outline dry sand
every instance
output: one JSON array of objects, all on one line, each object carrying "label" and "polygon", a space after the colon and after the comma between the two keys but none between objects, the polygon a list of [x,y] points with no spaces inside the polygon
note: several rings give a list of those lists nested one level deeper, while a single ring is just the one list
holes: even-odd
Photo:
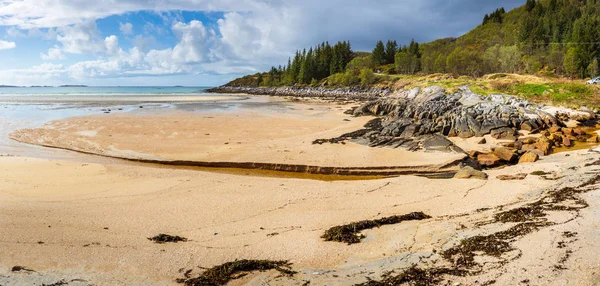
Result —
[{"label": "dry sand", "polygon": [[[289,260],[298,274],[291,278],[279,276],[277,272],[254,273],[231,283],[235,285],[305,285],[350,285],[366,281],[366,276],[377,280],[387,271],[400,271],[416,264],[424,268],[450,265],[438,254],[468,237],[505,230],[516,223],[489,223],[495,213],[536,201],[549,192],[563,186],[573,186],[597,175],[598,166],[588,164],[600,160],[600,151],[583,150],[549,156],[538,162],[489,171],[490,180],[437,180],[411,176],[365,181],[325,181],[247,176],[126,164],[101,164],[0,156],[0,285],[49,284],[63,280],[71,285],[171,285],[190,268],[194,277],[203,271],[198,266],[209,267],[238,259],[260,259]],[[243,118],[235,114],[171,115],[161,114],[92,116],[53,122],[42,128],[19,133],[64,147],[95,148],[99,153],[113,151],[123,154],[204,160],[250,160],[302,162],[308,164],[428,164],[445,160],[439,153],[411,155],[388,149],[360,150],[361,145],[313,146],[308,141],[316,136],[333,137],[362,125],[366,119],[353,117],[348,123],[339,111],[329,112],[329,107],[298,105],[298,111],[287,115],[245,113]],[[451,285],[531,285],[597,285],[600,280],[600,191],[593,185],[589,192],[580,195],[590,206],[578,211],[552,211],[546,218],[554,224],[509,242],[515,250],[496,257],[478,256],[477,261],[483,265],[483,271],[467,277],[443,277]],[[420,210],[434,218],[428,220],[407,222],[364,231],[366,237],[360,244],[348,245],[336,242],[324,242],[320,237],[327,228],[356,221],[410,213]],[[160,233],[184,236],[190,241],[174,244],[155,244],[146,239]],[[495,176],[540,171],[551,172],[547,179],[531,175],[522,181],[500,181]],[[15,265],[25,266],[35,272],[10,272]],[[566,239],[564,231],[577,233]]]}]

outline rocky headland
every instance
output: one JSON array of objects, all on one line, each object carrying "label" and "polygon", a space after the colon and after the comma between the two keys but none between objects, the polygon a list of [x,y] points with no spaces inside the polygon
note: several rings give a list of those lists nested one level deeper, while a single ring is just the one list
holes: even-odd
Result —
[{"label": "rocky headland", "polygon": [[[262,95],[317,98],[358,102],[360,105],[346,112],[356,117],[365,116],[377,116],[362,129],[335,137],[315,140],[312,144],[339,144],[349,141],[373,147],[401,148],[413,151],[432,151],[463,152],[468,153],[473,160],[470,165],[476,169],[496,167],[507,164],[534,162],[543,156],[551,154],[555,148],[572,147],[579,143],[596,143],[600,141],[596,135],[587,132],[596,129],[596,115],[593,111],[585,109],[578,110],[533,103],[521,98],[503,94],[484,96],[472,92],[466,85],[451,93],[438,86],[431,86],[420,88],[393,90],[389,88],[348,88],[336,89],[300,87],[260,88],[224,86],[209,91],[214,92],[241,93]],[[498,142],[486,152],[471,150],[462,150],[452,142],[452,138],[466,138],[481,137],[479,144],[486,144],[485,135],[490,136]]]},{"label": "rocky headland", "polygon": [[359,87],[331,88],[319,87],[298,87],[294,86],[288,87],[255,87],[233,86],[226,85],[207,90],[207,92],[215,93],[236,94],[266,95],[275,96],[305,97],[308,98],[317,98],[333,100],[350,100],[363,101],[374,100],[388,96],[394,91],[390,88],[384,87],[363,88]]}]

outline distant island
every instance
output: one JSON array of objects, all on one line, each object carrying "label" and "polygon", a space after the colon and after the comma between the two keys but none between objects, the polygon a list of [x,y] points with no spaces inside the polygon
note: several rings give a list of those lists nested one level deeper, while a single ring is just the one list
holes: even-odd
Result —
[{"label": "distant island", "polygon": [[66,88],[66,87],[70,88],[71,87],[89,87],[85,85],[62,85],[58,87],[60,87]]},{"label": "distant island", "polygon": [[15,88],[19,86],[4,85],[0,85],[0,88]]}]

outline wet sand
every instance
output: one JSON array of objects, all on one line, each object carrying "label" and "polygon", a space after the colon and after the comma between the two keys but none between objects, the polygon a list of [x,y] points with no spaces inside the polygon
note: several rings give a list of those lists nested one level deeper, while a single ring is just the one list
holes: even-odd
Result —
[{"label": "wet sand", "polygon": [[[282,277],[273,271],[253,273],[231,283],[235,285],[305,285],[350,285],[367,281],[366,277],[378,279],[389,270],[399,272],[416,264],[423,268],[452,266],[440,254],[466,238],[505,230],[517,224],[492,222],[494,214],[537,201],[553,190],[580,184],[598,175],[598,163],[600,151],[581,150],[544,157],[540,162],[489,171],[490,180],[438,180],[412,176],[356,181],[326,181],[241,175],[129,164],[33,158],[29,156],[0,156],[0,228],[0,285],[14,285],[65,282],[69,285],[172,285],[190,268],[192,277],[200,274],[202,269],[238,259],[289,260],[297,274],[292,277]],[[430,164],[447,160],[439,153],[422,154],[386,149],[360,150],[363,146],[344,145],[319,147],[310,144],[310,139],[354,130],[368,119],[344,117],[342,106],[327,104],[285,104],[271,112],[257,113],[255,109],[238,108],[223,112],[172,113],[159,110],[104,114],[58,120],[17,134],[29,139],[102,152],[173,159],[190,158],[201,160],[252,160],[298,162],[309,164],[363,164]],[[583,209],[548,212],[545,219],[552,224],[509,242],[514,249],[498,257],[478,255],[476,260],[483,265],[483,271],[464,277],[444,276],[441,284],[460,285],[526,285],[596,285],[600,280],[599,188],[593,185],[579,196],[589,205]],[[404,222],[363,231],[366,236],[359,244],[324,242],[320,237],[327,228],[356,221],[410,213],[418,210],[433,217],[427,220]],[[162,233],[187,237],[188,241],[175,244],[154,244],[146,238]],[[530,175],[523,181],[500,181],[496,176],[547,171],[546,177]],[[17,265],[34,270],[14,272],[10,268]],[[565,231],[577,234],[565,238]]]},{"label": "wet sand", "polygon": [[205,162],[249,162],[265,164],[290,164],[320,167],[413,167],[432,168],[465,158],[464,153],[412,152],[401,149],[375,148],[352,143],[342,144],[312,144],[315,139],[331,138],[360,129],[372,118],[366,117],[351,117],[343,113],[349,107],[315,103],[295,103],[289,105],[285,112],[264,110],[243,110],[227,113],[199,113],[165,111],[148,113],[125,113],[77,117],[50,122],[38,128],[16,130],[9,137],[21,142],[118,157],[153,160],[181,160]]}]

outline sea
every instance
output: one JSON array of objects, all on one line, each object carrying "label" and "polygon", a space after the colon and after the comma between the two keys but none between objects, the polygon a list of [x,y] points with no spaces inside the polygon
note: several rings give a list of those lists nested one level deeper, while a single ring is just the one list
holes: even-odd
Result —
[{"label": "sea", "polygon": [[[67,160],[82,156],[70,152],[19,143],[9,138],[9,134],[18,129],[38,127],[50,121],[76,116],[93,115],[122,112],[153,112],[176,108],[192,110],[204,107],[212,109],[227,108],[228,104],[220,102],[210,102],[210,98],[220,96],[205,92],[209,87],[162,87],[158,86],[136,87],[95,87],[67,86],[65,87],[0,87],[0,156],[28,156],[42,158],[63,159]],[[237,98],[233,98],[233,104],[234,106]],[[199,104],[203,101],[207,104]],[[211,104],[215,106],[206,107]]]},{"label": "sea", "polygon": [[[10,155],[52,159],[73,160],[81,161],[83,155],[73,152],[30,145],[17,142],[9,138],[9,134],[20,129],[39,127],[51,121],[77,116],[96,115],[106,115],[118,113],[127,113],[136,114],[166,112],[191,112],[195,114],[219,112],[236,112],[249,109],[264,112],[284,112],[289,108],[286,104],[268,99],[256,97],[249,98],[245,96],[207,93],[208,87],[183,87],[179,86],[171,87],[152,86],[134,87],[88,87],[76,86],[54,87],[10,87],[0,86],[0,156]],[[92,157],[87,156],[93,163],[98,161]]]}]

